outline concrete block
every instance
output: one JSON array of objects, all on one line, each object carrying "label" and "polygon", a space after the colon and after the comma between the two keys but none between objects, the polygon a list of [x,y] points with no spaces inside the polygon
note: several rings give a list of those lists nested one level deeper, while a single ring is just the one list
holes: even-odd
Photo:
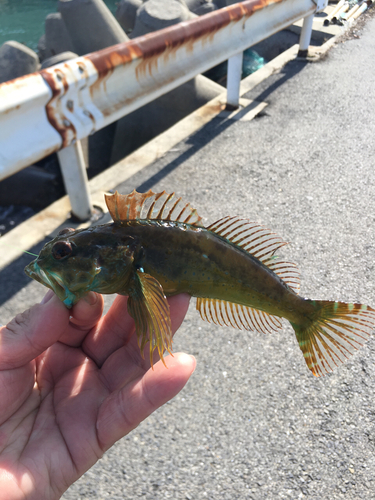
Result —
[{"label": "concrete block", "polygon": [[70,37],[63,19],[60,13],[52,13],[46,16],[45,22],[46,52],[49,57],[65,52],[74,52],[73,48],[73,44]]},{"label": "concrete block", "polygon": [[[221,93],[225,91],[223,87],[200,75],[199,75],[192,80],[121,119],[117,123],[116,131],[111,160],[111,164],[115,163],[142,145],[167,129]],[[190,12],[184,0],[147,0],[137,9],[134,30],[129,34],[132,38],[173,25],[179,22],[197,17],[195,13]]]},{"label": "concrete block", "polygon": [[50,57],[44,60],[41,66],[41,70],[49,67],[78,57],[78,55],[72,52],[68,51],[67,52],[63,52],[56,55]]},{"label": "concrete block", "polygon": [[194,79],[184,85],[186,86],[190,86],[191,90],[191,95],[195,95],[194,101],[190,101],[196,106],[196,109],[212,99],[221,93],[225,92],[226,90],[224,87],[214,82],[202,75],[197,75]]},{"label": "concrete block", "polygon": [[37,54],[33,50],[18,42],[14,41],[6,41],[0,48],[0,83],[35,72],[39,69],[39,59]]},{"label": "concrete block", "polygon": [[213,1],[218,8],[223,8],[233,4],[238,3],[238,0],[213,0]]},{"label": "concrete block", "polygon": [[37,209],[43,208],[54,202],[55,200],[64,195],[64,188],[60,177],[46,171],[42,168],[35,166],[31,166],[11,176],[0,182],[0,199],[2,205],[25,205]]},{"label": "concrete block", "polygon": [[195,10],[193,12],[197,15],[199,16],[218,10],[218,7],[212,2],[206,2],[203,4]]},{"label": "concrete block", "polygon": [[[128,41],[129,39],[106,5],[102,0],[59,0],[58,5],[58,9],[63,19],[73,44],[74,52],[81,56],[91,52],[100,50],[112,45]],[[90,178],[106,168],[110,165],[110,159],[116,126],[114,122],[88,138],[88,155],[85,151],[85,146],[83,142],[84,156],[88,157],[88,174]]]},{"label": "concrete block", "polygon": [[225,88],[201,75],[197,77],[143,107],[124,117],[117,122],[116,132],[111,160],[111,164],[115,163],[120,160],[145,143],[174,125],[176,123],[221,93],[225,92]]},{"label": "concrete block", "polygon": [[283,30],[263,40],[257,44],[254,45],[250,48],[263,57],[266,61],[270,61],[278,56],[284,52],[289,48],[295,44],[299,44],[299,37],[294,33],[288,30]]},{"label": "concrete block", "polygon": [[[111,158],[117,125],[118,122],[114,122],[101,129],[88,138],[88,175],[90,179],[95,176],[107,168],[111,165]],[[85,157],[85,150],[84,155]]]},{"label": "concrete block", "polygon": [[130,33],[134,28],[137,10],[142,6],[144,0],[122,0],[118,5],[116,12],[116,18],[119,23],[126,33]]},{"label": "concrete block", "polygon": [[203,15],[218,9],[218,8],[215,4],[215,3],[210,0],[185,0],[186,4],[190,11],[194,13],[199,16]]},{"label": "concrete block", "polygon": [[197,16],[191,12],[190,12],[185,3],[177,0],[149,0],[137,9],[136,21],[135,22],[134,29],[131,34],[131,38],[133,38],[171,26],[177,23],[191,19]]},{"label": "concrete block", "polygon": [[40,61],[42,61],[51,55],[50,53],[48,56],[46,46],[46,37],[44,33],[40,38],[37,45],[37,53]]},{"label": "concrete block", "polygon": [[58,9],[64,21],[72,42],[74,50],[77,54],[82,55],[105,48],[109,46],[127,41],[128,37],[108,8],[102,0],[59,0],[58,5]]}]

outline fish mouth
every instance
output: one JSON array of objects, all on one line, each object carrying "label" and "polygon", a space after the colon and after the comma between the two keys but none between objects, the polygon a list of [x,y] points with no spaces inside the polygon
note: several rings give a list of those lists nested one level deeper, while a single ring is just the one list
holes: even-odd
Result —
[{"label": "fish mouth", "polygon": [[45,271],[38,265],[36,260],[27,265],[25,269],[25,273],[31,278],[42,284],[47,287],[54,291],[61,301],[65,302],[70,297],[71,293],[63,283],[59,275],[55,273]]}]

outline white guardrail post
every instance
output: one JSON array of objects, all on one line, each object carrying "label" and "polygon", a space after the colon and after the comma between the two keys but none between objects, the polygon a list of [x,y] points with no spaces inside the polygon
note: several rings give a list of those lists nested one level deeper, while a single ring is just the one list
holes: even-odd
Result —
[{"label": "white guardrail post", "polygon": [[313,24],[314,14],[311,14],[311,15],[304,18],[304,19],[300,36],[298,57],[307,57],[308,53],[308,49],[310,44]]},{"label": "white guardrail post", "polygon": [[[0,84],[0,181],[50,154],[59,151],[65,184],[71,201],[73,212],[78,218],[87,218],[91,206],[81,149],[78,141],[150,102],[229,58],[228,89],[228,104],[238,108],[239,88],[242,52],[246,49],[303,18],[311,20],[314,13],[322,7],[314,2],[325,4],[327,0],[243,0],[243,1],[193,19],[51,67],[11,81]],[[307,23],[303,31],[304,44],[309,36]]]},{"label": "white guardrail post", "polygon": [[328,5],[328,0],[314,0],[316,4],[316,11],[308,16],[304,17],[299,43],[299,48],[298,57],[302,57],[306,58],[308,54],[308,49],[310,44],[313,26],[314,15],[319,12],[323,11]]},{"label": "white guardrail post", "polygon": [[227,76],[227,102],[226,109],[231,110],[237,109],[239,106],[240,90],[240,86],[242,74],[243,53],[242,51],[228,59]]},{"label": "white guardrail post", "polygon": [[81,141],[76,141],[75,143],[57,152],[58,159],[60,164],[64,184],[66,191],[69,195],[73,215],[77,218],[82,221],[89,219],[92,213],[92,206],[90,194],[88,186],[88,181],[85,162],[81,144]]}]

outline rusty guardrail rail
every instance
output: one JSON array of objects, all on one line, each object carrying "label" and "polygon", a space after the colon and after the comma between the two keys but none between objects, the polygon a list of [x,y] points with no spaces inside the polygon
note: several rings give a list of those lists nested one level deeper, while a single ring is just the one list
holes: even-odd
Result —
[{"label": "rusty guardrail rail", "polygon": [[327,0],[247,0],[241,2],[186,22],[69,61],[5,83],[0,85],[0,180],[28,166],[53,152],[58,152],[65,185],[70,198],[73,213],[82,220],[89,218],[92,208],[80,140],[193,78],[195,76],[228,59],[227,102],[233,106],[238,106],[242,51],[304,17],[304,22],[300,42],[300,52],[306,52],[310,41],[313,14],[325,8]]}]

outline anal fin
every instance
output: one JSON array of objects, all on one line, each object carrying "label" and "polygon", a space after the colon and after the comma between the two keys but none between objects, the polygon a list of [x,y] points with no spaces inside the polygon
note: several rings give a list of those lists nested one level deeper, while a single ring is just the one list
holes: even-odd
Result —
[{"label": "anal fin", "polygon": [[242,330],[259,331],[265,333],[271,333],[276,331],[281,328],[281,322],[279,318],[262,311],[238,304],[222,300],[206,298],[197,298],[197,302],[196,307],[200,314],[203,320],[222,326],[230,326]]},{"label": "anal fin", "polygon": [[152,355],[155,348],[157,348],[160,358],[164,364],[163,354],[166,349],[171,355],[172,337],[172,332],[169,305],[159,282],[151,276],[139,270],[134,275],[132,291],[129,293],[128,306],[128,311],[135,321],[136,331],[138,342],[142,355],[146,344],[149,340],[150,358],[151,366],[153,366]]}]

